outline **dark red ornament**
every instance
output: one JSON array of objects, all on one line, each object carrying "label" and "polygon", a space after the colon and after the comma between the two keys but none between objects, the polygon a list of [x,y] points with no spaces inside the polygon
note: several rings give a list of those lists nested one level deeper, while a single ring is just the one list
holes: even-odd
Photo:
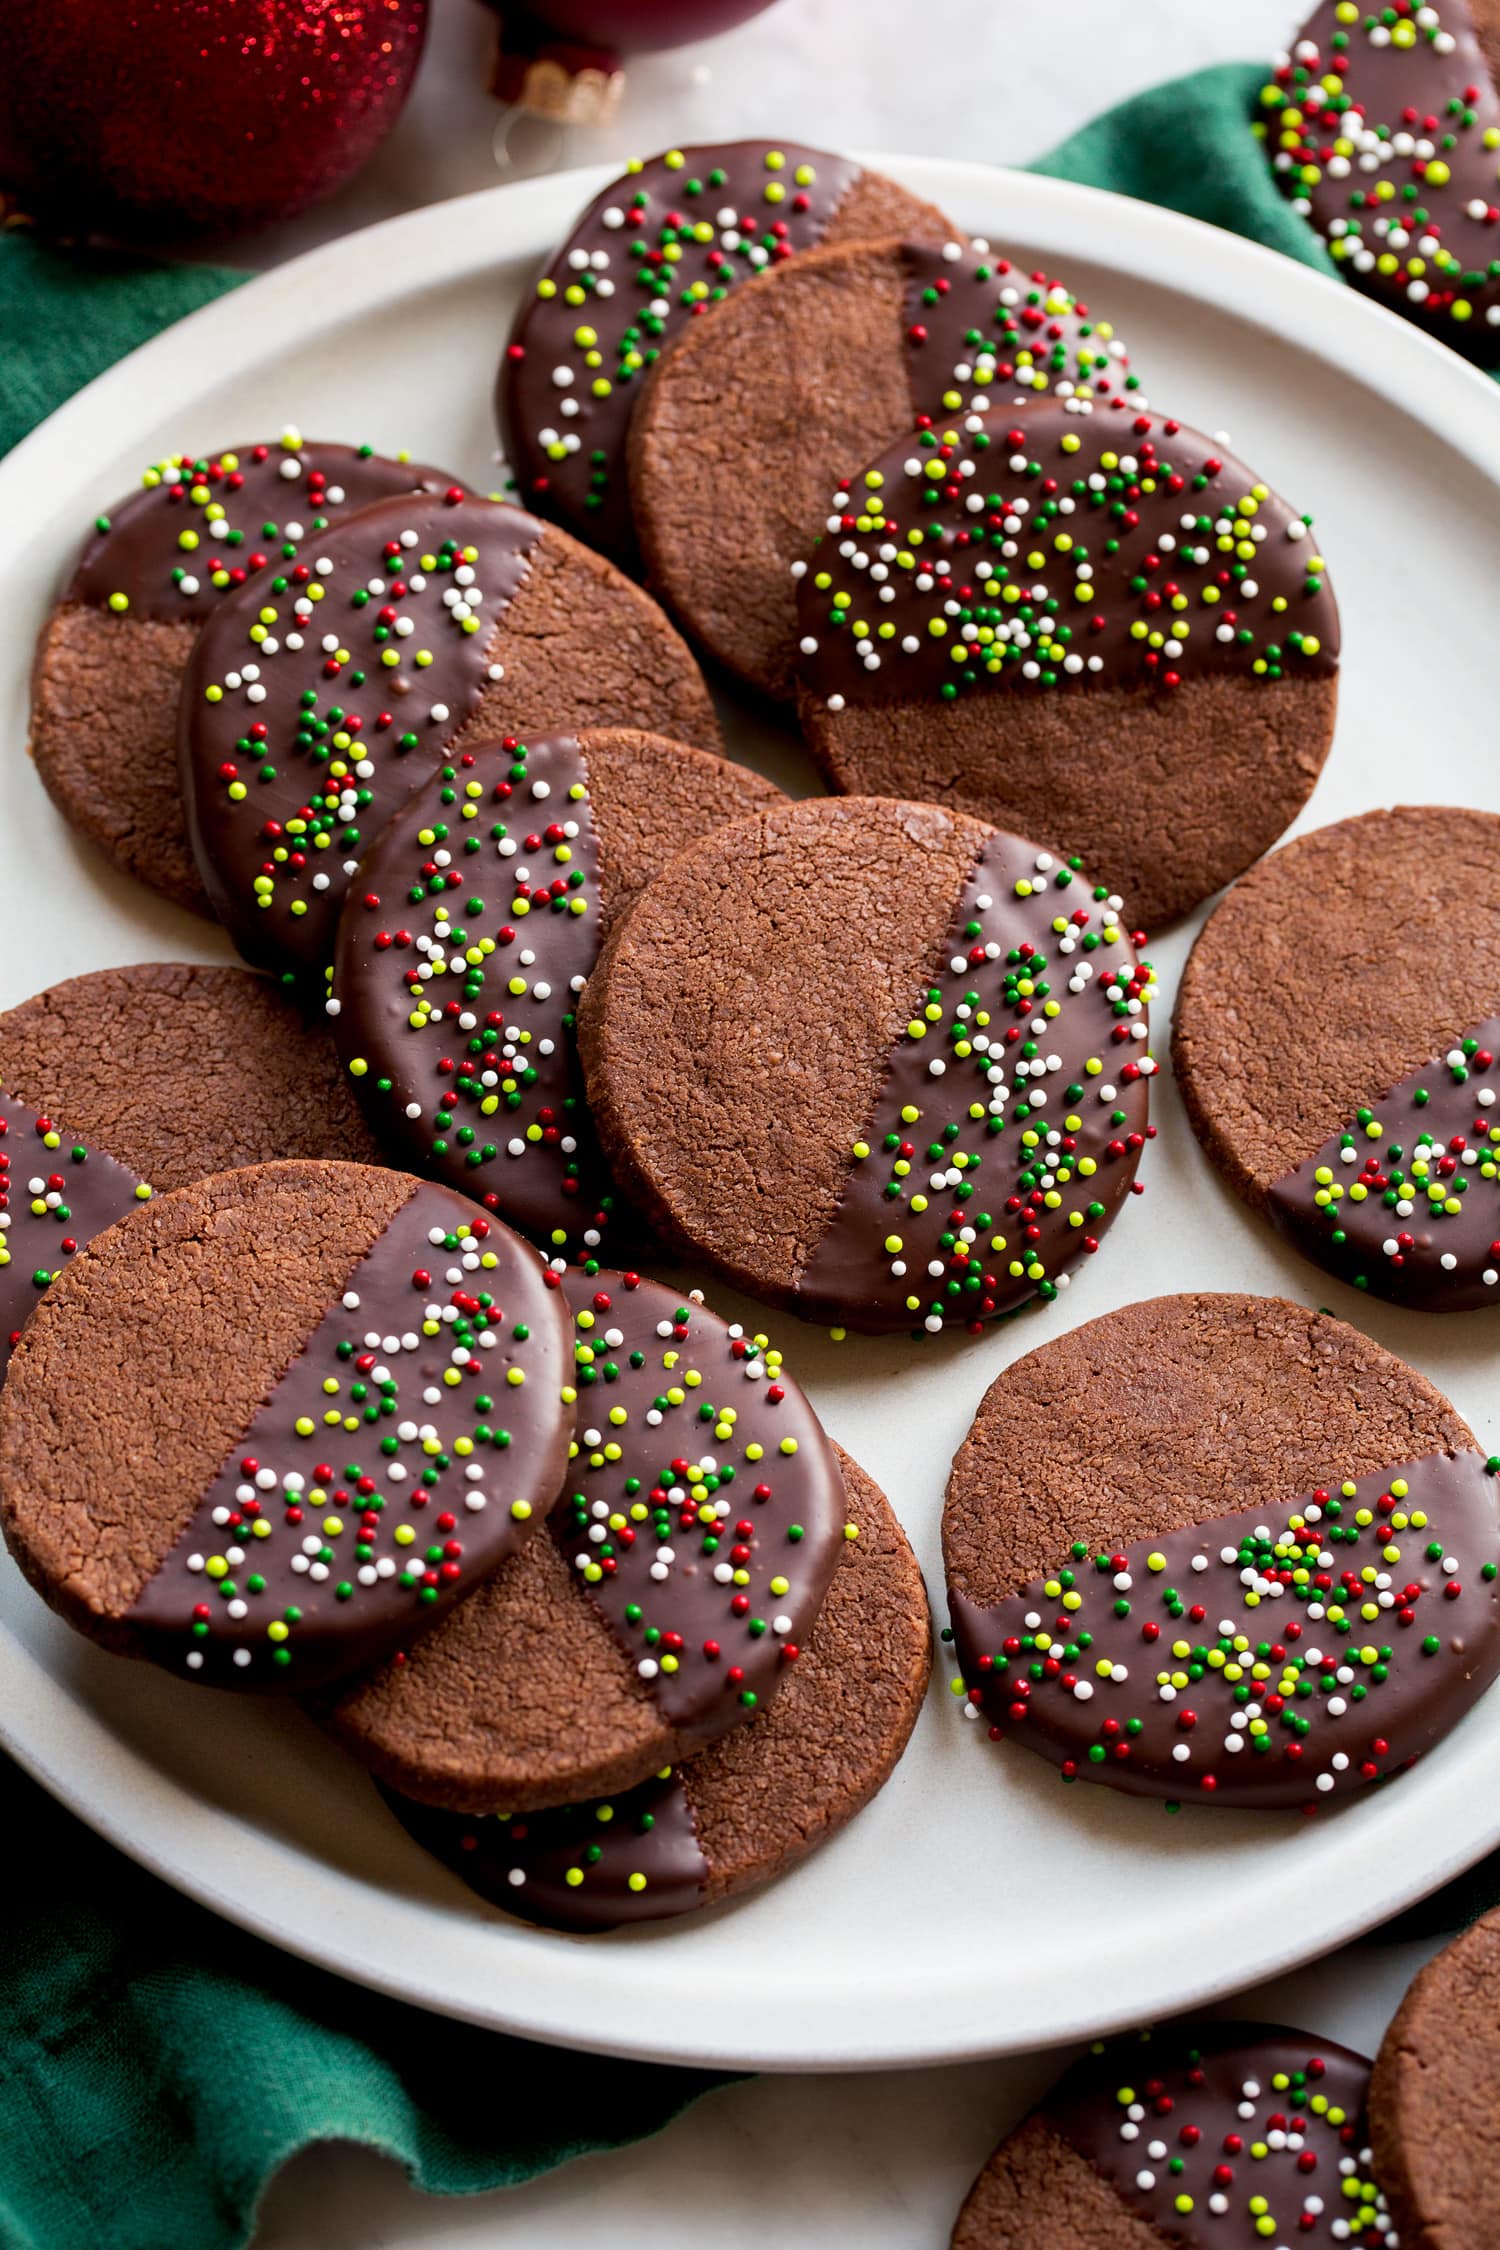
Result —
[{"label": "dark red ornament", "polygon": [[0,183],[37,216],[92,233],[169,234],[249,229],[288,218],[335,190],[368,160],[396,120],[413,81],[426,27],[429,0],[66,0],[4,0],[0,7]]},{"label": "dark red ornament", "polygon": [[529,12],[558,34],[611,47],[624,55],[668,49],[727,31],[770,6],[770,0],[528,0]]}]

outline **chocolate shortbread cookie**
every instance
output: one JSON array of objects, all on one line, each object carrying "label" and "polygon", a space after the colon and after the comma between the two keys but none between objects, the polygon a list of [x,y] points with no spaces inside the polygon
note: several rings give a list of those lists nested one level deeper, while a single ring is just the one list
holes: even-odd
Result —
[{"label": "chocolate shortbread cookie", "polygon": [[1181,982],[1174,1027],[1174,1065],[1193,1126],[1211,1159],[1237,1193],[1306,1256],[1352,1286],[1422,1310],[1446,1311],[1500,1304],[1500,879],[1500,816],[1457,808],[1405,807],[1366,814],[1299,837],[1237,883],[1200,932]]},{"label": "chocolate shortbread cookie", "polygon": [[34,669],[31,750],[41,779],[64,817],[127,873],[196,913],[214,913],[190,849],[182,809],[176,750],[177,707],[187,657],[200,626],[225,597],[252,579],[264,590],[277,580],[309,582],[323,532],[343,517],[378,500],[416,489],[441,490],[451,482],[446,473],[360,447],[310,442],[289,430],[279,439],[196,456],[176,453],[147,467],[138,490],[97,519],[40,637]]},{"label": "chocolate shortbread cookie", "polygon": [[1121,344],[1061,283],[1019,269],[985,245],[952,240],[940,245],[872,241],[811,253],[739,290],[713,319],[693,327],[651,375],[630,426],[630,470],[637,528],[653,584],[696,641],[739,677],[776,698],[792,696],[798,655],[797,579],[827,516],[830,495],[898,431],[922,432],[947,415],[965,416],[1038,392],[1121,401],[1136,389]]},{"label": "chocolate shortbread cookie", "polygon": [[1162,416],[1048,398],[947,421],[893,444],[840,490],[798,585],[801,721],[813,752],[839,790],[925,797],[1075,852],[1098,878],[1125,892],[1148,929],[1180,916],[1247,866],[1284,830],[1310,794],[1329,750],[1335,714],[1339,616],[1309,524],[1219,443]]},{"label": "chocolate shortbread cookie", "polygon": [[676,739],[716,748],[720,737],[707,690],[685,645],[652,601],[616,569],[564,533],[509,506],[450,490],[369,507],[322,541],[313,579],[266,600],[266,589],[250,585],[220,605],[194,645],[184,683],[179,742],[189,833],[216,908],[242,953],[321,998],[340,906],[358,860],[406,799],[442,764],[474,742],[592,724],[649,728]]},{"label": "chocolate shortbread cookie", "polygon": [[388,1801],[409,1832],[487,1900],[521,1917],[570,1931],[591,1931],[680,1915],[775,1878],[837,1833],[884,1785],[905,1747],[927,1688],[931,1631],[921,1573],[889,1504],[865,1472],[835,1447],[856,1539],[845,1542],[808,1644],[769,1709],[683,1765],[665,1768],[630,1792],[548,1812],[473,1817],[423,1805],[388,1790]]},{"label": "chocolate shortbread cookie", "polygon": [[368,1166],[285,1161],[218,1175],[153,1200],[140,1215],[99,1235],[52,1286],[21,1339],[0,1402],[0,1525],[25,1576],[68,1622],[115,1652],[152,1658],[185,1678],[260,1689],[302,1689],[359,1668],[428,1627],[535,1532],[563,1480],[572,1416],[562,1397],[568,1325],[534,1251],[447,1188]]},{"label": "chocolate shortbread cookie", "polygon": [[580,1049],[598,1135],[623,1189],[663,1233],[758,1295],[809,1316],[864,1329],[974,1328],[1036,1294],[1050,1299],[1099,1240],[1129,1191],[1148,1128],[1150,970],[1123,924],[1120,903],[1056,857],[959,813],[887,800],[819,800],[782,805],[719,829],[648,884],[617,922],[579,1011]]},{"label": "chocolate shortbread cookie", "polygon": [[1464,353],[1491,362],[1500,357],[1500,197],[1496,151],[1500,144],[1500,9],[1495,0],[1448,0],[1383,8],[1341,0],[1321,0],[1260,94],[1265,117],[1254,128],[1264,136],[1276,178],[1351,282]]},{"label": "chocolate shortbread cookie", "polygon": [[1500,1671],[1500,1459],[1485,1456],[1455,1410],[1427,1380],[1345,1324],[1274,1298],[1193,1294],[1138,1303],[1076,1330],[1015,1363],[990,1389],[954,1462],[942,1524],[949,1599],[965,1711],[1077,1777],[1140,1795],[1253,1807],[1316,1806],[1406,1768],[1455,1725]]},{"label": "chocolate shortbread cookie", "polygon": [[1368,2250],[1394,2250],[1396,2238],[1372,2162],[1366,2107],[1371,2067],[1367,2059],[1335,2043],[1271,2024],[1213,2022],[1173,2026],[1094,2049],[999,2146],[972,2186],[954,2229],[951,2250],[1126,2250],[1259,2250],[1266,2244],[1356,2245]]},{"label": "chocolate shortbread cookie", "polygon": [[633,1787],[766,1711],[809,1637],[848,1534],[848,1507],[836,1457],[811,1407],[766,1341],[634,1274],[576,1268],[559,1277],[575,1326],[576,1375],[563,1397],[578,1419],[571,1467],[546,1531],[435,1633],[349,1689],[325,1712],[338,1738],[385,1783],[426,1804],[477,1813],[561,1805]]},{"label": "chocolate shortbread cookie", "polygon": [[811,247],[902,235],[939,244],[954,231],[941,212],[851,159],[791,143],[744,142],[671,151],[631,166],[588,206],[519,309],[500,369],[497,404],[503,442],[522,500],[628,565],[636,545],[624,457],[630,420],[647,375],[682,335],[745,280]]},{"label": "chocolate shortbread cookie", "polygon": [[447,763],[403,806],[363,860],[341,917],[330,1008],[339,1052],[377,1132],[399,1159],[460,1189],[556,1253],[597,1251],[615,1200],[582,1095],[573,1031],[578,998],[614,917],[635,891],[679,850],[724,821],[782,798],[772,783],[720,757],[632,730],[598,730],[478,745]]},{"label": "chocolate shortbread cookie", "polygon": [[1463,1932],[1418,1974],[1390,2025],[1376,2058],[1370,2091],[1370,2125],[1376,2164],[1404,2250],[1489,2250],[1500,2237],[1500,2155],[1494,2125],[1500,2074],[1500,2038],[1495,2001],[1500,1971],[1500,1912],[1492,1911]]},{"label": "chocolate shortbread cookie", "polygon": [[330,1042],[264,980],[242,969],[177,963],[151,963],[95,972],[65,981],[0,1015],[0,1374],[40,1293],[84,1241],[152,1195],[236,1166],[301,1156],[375,1163],[379,1152],[340,1073]]}]

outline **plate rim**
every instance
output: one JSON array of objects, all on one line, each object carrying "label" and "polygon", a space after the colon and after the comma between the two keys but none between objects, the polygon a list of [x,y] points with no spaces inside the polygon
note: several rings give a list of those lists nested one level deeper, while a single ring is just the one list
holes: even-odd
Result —
[{"label": "plate rim", "polygon": [[[435,1987],[400,1944],[391,1967],[343,1944],[336,1900],[327,1925],[305,1938],[257,1911],[254,1897],[277,1897],[277,1882],[248,1877],[242,1894],[223,1886],[222,1816],[100,1723],[7,1627],[0,1626],[0,1743],[35,1780],[104,1838],[196,1902],[283,1950],[406,2003],[527,2038],[634,2059],[729,2070],[850,2071],[929,2066],[1024,2052],[1120,2027],[1134,2014],[1100,2016],[1060,1991],[1045,2024],[937,2029],[904,2019],[893,2033],[859,2009],[799,2040],[771,2001],[716,2042],[657,2021],[630,2034],[576,2021],[576,1983],[552,2011],[534,1988],[520,1997]],[[1048,258],[1108,265],[1243,319],[1259,317],[1433,434],[1490,482],[1500,484],[1500,386],[1434,338],[1336,280],[1248,240],[1155,205],[1046,175],[968,161],[884,154],[865,159],[941,203],[1004,210],[1006,230],[1049,243]],[[152,388],[162,399],[190,394],[198,364],[246,369],[343,321],[354,282],[388,302],[476,277],[513,243],[544,238],[619,171],[606,163],[496,186],[384,220],[261,273],[147,341],[64,403],[0,462],[0,515],[27,539],[46,506],[48,477],[114,408]],[[1500,1799],[1490,1822],[1401,1882],[1368,1884],[1323,1924],[1322,1948],[1343,1944],[1435,1889],[1500,1843]],[[1284,1937],[1250,1967],[1216,1975],[1211,1962],[1173,1995],[1172,2008],[1199,2006],[1298,1965],[1306,1945]],[[309,1866],[303,1849],[240,1824],[271,1870]],[[338,1891],[348,1880],[330,1867],[325,1877]]]}]

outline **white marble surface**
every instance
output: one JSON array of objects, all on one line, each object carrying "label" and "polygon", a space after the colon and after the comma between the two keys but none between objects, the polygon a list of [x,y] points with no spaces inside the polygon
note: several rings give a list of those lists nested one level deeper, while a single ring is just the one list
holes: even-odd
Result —
[{"label": "white marble surface", "polygon": [[[996,2139],[1049,2080],[1053,2062],[1035,2058],[945,2070],[831,2078],[768,2078],[710,2095],[661,2136],[637,2148],[582,2161],[522,2189],[454,2201],[421,2198],[391,2166],[362,2150],[323,2147],[303,2154],[270,2188],[256,2240],[259,2250],[571,2249],[604,2241],[613,2250],[825,2250],[828,2242],[859,2241],[862,2250],[940,2250],[967,2182]],[[632,63],[624,110],[610,132],[550,145],[516,137],[516,154],[575,163],[684,141],[773,130],[810,141],[1024,163],[1126,93],[1211,61],[1268,54],[1292,32],[1296,0],[1066,0],[1066,5],[1023,6],[1020,0],[953,0],[939,13],[902,0],[783,0],[764,16],[717,40]],[[495,184],[497,110],[486,91],[491,19],[469,0],[434,0],[433,35],[411,106],[374,166],[329,204],[269,236],[216,246],[216,255],[261,265],[419,203]],[[1239,2004],[1246,2015],[1284,2018],[1370,2049],[1429,1947],[1365,1942],[1283,1984],[1259,1988]]]}]

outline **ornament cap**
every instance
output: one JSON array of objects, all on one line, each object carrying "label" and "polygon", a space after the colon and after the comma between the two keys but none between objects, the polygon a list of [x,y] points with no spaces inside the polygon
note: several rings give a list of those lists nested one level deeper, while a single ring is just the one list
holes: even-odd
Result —
[{"label": "ornament cap", "polygon": [[527,9],[506,7],[500,17],[499,41],[492,79],[492,92],[501,103],[558,125],[597,128],[609,124],[618,112],[626,81],[619,54],[613,48],[559,36]]}]

